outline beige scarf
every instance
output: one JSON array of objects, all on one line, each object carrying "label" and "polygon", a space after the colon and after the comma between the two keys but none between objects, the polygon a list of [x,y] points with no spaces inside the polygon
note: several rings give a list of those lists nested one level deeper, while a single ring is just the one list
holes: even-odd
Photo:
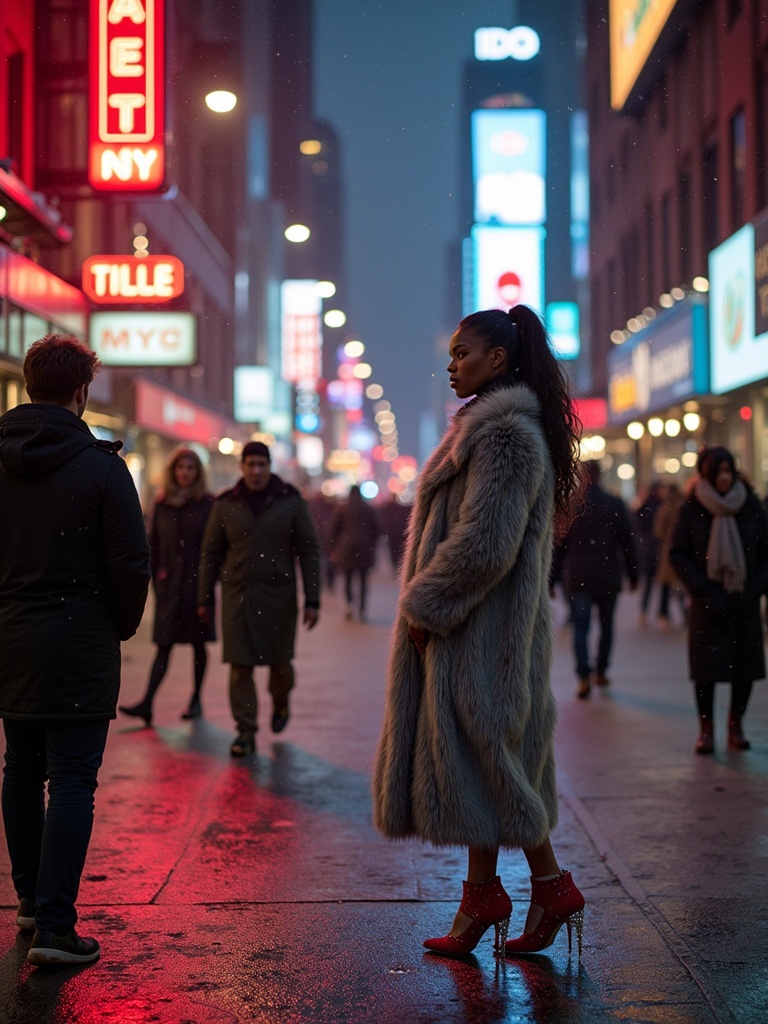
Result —
[{"label": "beige scarf", "polygon": [[726,495],[721,495],[706,479],[699,479],[695,486],[695,496],[707,511],[712,514],[713,519],[706,557],[706,573],[708,578],[721,584],[728,593],[743,592],[745,587],[747,572],[743,546],[734,515],[739,512],[747,500],[747,489],[741,480],[737,479]]}]

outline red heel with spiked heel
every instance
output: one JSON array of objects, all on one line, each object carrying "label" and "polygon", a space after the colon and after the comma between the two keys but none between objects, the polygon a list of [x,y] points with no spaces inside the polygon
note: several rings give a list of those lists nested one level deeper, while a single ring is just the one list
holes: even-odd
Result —
[{"label": "red heel with spiked heel", "polygon": [[463,896],[459,911],[472,919],[472,923],[458,936],[447,935],[443,937],[428,939],[422,945],[431,952],[449,956],[465,956],[473,951],[484,934],[493,925],[495,929],[495,949],[503,956],[512,908],[512,903],[501,883],[500,876],[496,877],[484,883],[477,884],[464,881],[463,886]]},{"label": "red heel with spiked heel", "polygon": [[530,933],[524,932],[519,938],[507,941],[505,951],[507,956],[537,953],[551,946],[563,924],[567,927],[569,950],[569,956],[572,948],[572,926],[576,928],[579,958],[581,957],[582,947],[584,897],[574,884],[570,872],[563,870],[559,876],[545,881],[532,878],[531,903],[543,909],[544,913],[534,931]]}]

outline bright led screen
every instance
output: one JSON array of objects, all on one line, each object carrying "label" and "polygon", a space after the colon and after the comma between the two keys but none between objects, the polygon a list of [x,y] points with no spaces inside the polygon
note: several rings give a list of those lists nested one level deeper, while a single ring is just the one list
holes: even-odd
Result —
[{"label": "bright led screen", "polygon": [[475,226],[472,230],[474,265],[474,309],[500,308],[505,310],[518,303],[524,303],[542,314],[544,301],[544,229],[539,227],[520,228]]},{"label": "bright led screen", "polygon": [[710,301],[711,387],[714,394],[720,394],[762,378],[768,375],[768,332],[755,336],[755,230],[751,223],[742,228],[709,254]]},{"label": "bright led screen", "polygon": [[546,114],[540,110],[503,110],[481,109],[472,112],[472,144],[475,208],[475,222],[481,224],[518,225],[541,225],[546,218],[545,180],[546,176]]}]

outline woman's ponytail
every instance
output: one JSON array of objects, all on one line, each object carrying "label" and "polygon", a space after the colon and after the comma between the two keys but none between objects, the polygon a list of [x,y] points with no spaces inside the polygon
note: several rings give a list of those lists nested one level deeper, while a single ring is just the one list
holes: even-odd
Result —
[{"label": "woman's ponytail", "polygon": [[534,310],[524,305],[516,305],[507,314],[520,333],[517,358],[519,379],[533,390],[540,402],[542,424],[555,472],[555,528],[557,536],[562,536],[567,529],[573,514],[574,500],[582,487],[579,469],[579,443],[583,426],[574,410],[567,377],[553,353],[544,325]]},{"label": "woman's ponytail", "polygon": [[555,471],[555,530],[558,537],[565,533],[572,517],[574,505],[582,486],[579,468],[579,443],[581,435],[581,424],[573,408],[567,378],[552,351],[544,325],[534,310],[524,305],[516,305],[506,313],[498,309],[480,311],[470,314],[461,321],[460,327],[473,331],[490,347],[503,347],[507,354],[507,369],[511,379],[528,385],[539,399],[543,430]]}]

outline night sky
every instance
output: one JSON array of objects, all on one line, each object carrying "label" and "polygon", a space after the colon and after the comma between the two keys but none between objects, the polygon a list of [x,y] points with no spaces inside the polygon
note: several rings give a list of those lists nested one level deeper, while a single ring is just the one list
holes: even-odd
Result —
[{"label": "night sky", "polygon": [[345,252],[348,288],[348,328],[368,346],[366,355],[397,416],[401,451],[418,455],[418,413],[426,401],[428,378],[433,369],[430,353],[443,320],[445,249],[459,231],[458,191],[460,130],[458,115],[463,61],[473,54],[473,31],[480,26],[515,26],[515,4],[498,0],[386,0],[315,0],[315,114],[332,122],[341,136],[346,200]]}]

